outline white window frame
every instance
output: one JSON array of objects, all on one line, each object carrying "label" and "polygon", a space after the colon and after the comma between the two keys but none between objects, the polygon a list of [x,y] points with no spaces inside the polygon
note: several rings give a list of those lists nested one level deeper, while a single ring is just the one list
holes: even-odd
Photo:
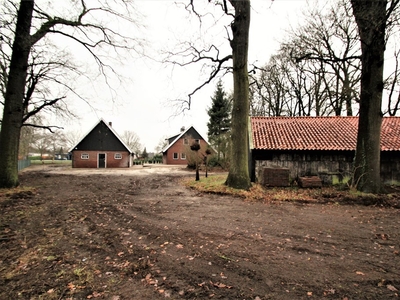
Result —
[{"label": "white window frame", "polygon": [[198,143],[200,146],[200,139],[195,139],[194,141]]},{"label": "white window frame", "polygon": [[89,159],[89,154],[87,153],[82,153],[81,155],[81,159]]},{"label": "white window frame", "polygon": [[184,146],[185,145],[189,145],[189,139],[188,138],[184,138],[183,141]]},{"label": "white window frame", "polygon": [[181,153],[181,160],[186,160],[186,153]]},{"label": "white window frame", "polygon": [[179,158],[179,154],[176,152],[174,152],[173,155],[173,159],[176,160]]},{"label": "white window frame", "polygon": [[122,159],[122,154],[120,153],[115,153],[114,155],[114,159]]}]

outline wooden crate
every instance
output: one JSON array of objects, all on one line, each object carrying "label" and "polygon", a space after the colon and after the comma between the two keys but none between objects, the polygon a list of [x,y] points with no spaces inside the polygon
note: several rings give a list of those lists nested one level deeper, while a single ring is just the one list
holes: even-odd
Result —
[{"label": "wooden crate", "polygon": [[259,169],[258,178],[258,182],[264,186],[269,187],[284,187],[289,186],[289,169],[285,168],[281,168],[277,167],[278,168],[270,167],[263,167]]},{"label": "wooden crate", "polygon": [[307,176],[305,177],[300,177],[298,182],[300,187],[305,188],[311,188],[322,187],[322,179],[317,176]]}]

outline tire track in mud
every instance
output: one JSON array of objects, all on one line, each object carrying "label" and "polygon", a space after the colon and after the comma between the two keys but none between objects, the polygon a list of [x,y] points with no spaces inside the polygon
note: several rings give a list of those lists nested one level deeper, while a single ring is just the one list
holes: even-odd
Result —
[{"label": "tire track in mud", "polygon": [[[124,228],[128,219],[131,232],[124,237],[125,241],[137,246],[147,251],[148,263],[146,271],[141,273],[143,281],[158,290],[166,290],[168,294],[187,298],[218,297],[239,298],[266,295],[277,297],[282,294],[283,289],[290,290],[294,287],[305,294],[310,283],[315,280],[323,282],[336,276],[335,292],[346,294],[346,290],[341,291],[343,267],[336,267],[334,262],[330,262],[329,257],[336,259],[342,255],[342,250],[337,249],[338,243],[326,237],[327,233],[323,230],[318,234],[307,235],[307,230],[299,221],[291,228],[282,228],[282,232],[269,232],[266,228],[266,222],[260,222],[260,212],[254,216],[238,216],[237,224],[248,223],[243,228],[235,227],[234,219],[228,224],[225,219],[221,227],[215,219],[224,215],[217,211],[229,204],[233,206],[242,200],[220,197],[207,196],[203,204],[202,195],[180,187],[174,179],[152,176],[149,180],[137,183],[138,189],[133,193],[132,198],[125,198],[124,205],[119,204],[108,208],[110,215],[115,215],[113,229]],[[311,254],[335,272],[319,278],[311,274],[315,271],[307,267],[304,263]],[[298,278],[294,284],[285,280],[286,275],[281,276],[282,262],[282,255],[286,258],[288,266],[298,274],[304,274],[302,278]],[[282,277],[281,286],[277,287],[269,277],[272,269],[276,272],[276,279]],[[346,271],[352,272],[358,258],[346,259],[353,264]],[[285,210],[288,214],[294,208],[285,208],[278,212],[284,216]],[[268,265],[269,271],[260,270],[259,264]],[[324,289],[328,291],[332,289],[332,285],[327,282]],[[322,223],[317,217],[316,224]],[[146,187],[141,191],[141,185]],[[326,224],[327,229],[332,224]],[[358,242],[354,241],[355,248]],[[296,210],[300,211],[296,204]]]},{"label": "tire track in mud", "polygon": [[[177,209],[183,206],[185,211],[191,207],[186,200],[180,202],[179,198],[190,198],[192,203],[197,193],[184,189],[177,191],[176,183],[168,181],[161,185],[159,179],[151,179],[159,188],[149,197],[148,192],[144,193],[145,199],[140,198],[141,193],[140,188],[133,193],[123,196],[114,194],[115,200],[111,205],[102,203],[102,198],[94,202],[91,207],[87,207],[88,211],[96,211],[96,221],[85,218],[81,219],[80,228],[97,228],[91,234],[98,244],[103,240],[107,247],[114,245],[119,245],[115,251],[124,252],[129,251],[145,253],[140,258],[134,257],[129,257],[134,265],[137,260],[146,261],[141,270],[137,269],[133,272],[146,283],[158,289],[166,289],[168,293],[175,294],[180,297],[205,297],[218,294],[219,290],[227,289],[221,293],[226,296],[237,297],[240,290],[222,282],[227,278],[221,270],[229,271],[226,265],[232,264],[231,258],[225,258],[222,252],[224,244],[219,242],[214,253],[204,250],[211,244],[226,240],[226,234],[215,229],[207,231],[206,223],[202,224],[202,229],[191,228],[187,224],[189,220],[178,220],[169,218],[165,215],[162,206],[163,201],[177,201]],[[107,232],[120,232],[119,236],[114,236],[111,245],[108,240]],[[244,275],[231,273],[229,277],[237,277],[235,281],[240,280]],[[84,235],[90,230],[83,230]],[[120,256],[127,259],[124,253]],[[236,268],[230,268],[236,273]],[[139,181],[138,186],[143,183]]]},{"label": "tire track in mud", "polygon": [[[231,259],[229,247],[233,243],[229,241],[231,233],[224,232],[212,225],[208,225],[206,217],[193,227],[188,224],[193,216],[189,215],[180,220],[174,216],[168,217],[168,211],[164,211],[162,203],[172,201],[176,203],[175,212],[180,210],[186,212],[198,208],[202,197],[192,191],[177,187],[175,182],[167,181],[163,183],[157,178],[153,178],[150,183],[158,185],[149,198],[148,192],[141,194],[140,189],[135,191],[134,196],[114,205],[104,207],[98,221],[102,224],[106,224],[111,231],[117,230],[123,232],[119,239],[124,244],[146,250],[150,269],[142,272],[143,280],[158,289],[166,289],[170,293],[190,298],[214,296],[218,294],[234,298],[255,293],[255,295],[271,292],[269,288],[261,290],[250,286],[264,286],[260,282],[264,281],[263,276],[254,270],[254,263],[249,262],[257,259],[249,248],[244,248],[243,253],[234,253]],[[254,238],[241,233],[235,233],[236,243],[251,244]],[[229,285],[229,280],[236,282],[243,282],[244,287]],[[165,206],[170,207],[170,202]],[[146,182],[147,187],[150,182]]]},{"label": "tire track in mud", "polygon": [[[242,199],[223,196],[204,195],[183,187],[179,181],[183,176],[153,174],[144,176],[99,175],[81,176],[38,173],[22,179],[25,184],[34,184],[37,192],[28,201],[10,200],[3,202],[8,215],[0,227],[13,232],[12,239],[2,244],[10,257],[3,258],[1,268],[10,268],[8,281],[1,282],[17,297],[17,293],[23,291],[19,297],[35,299],[47,296],[50,290],[54,299],[72,298],[77,299],[119,296],[123,299],[130,299],[135,294],[140,298],[202,299],[206,298],[223,299],[306,299],[310,291],[314,297],[342,298],[353,295],[368,298],[384,298],[395,294],[385,286],[399,287],[398,265],[399,227],[398,214],[396,210],[319,204],[274,203],[246,203]],[[34,276],[38,281],[26,281]],[[4,290],[0,289],[0,295],[7,295]],[[68,188],[58,188],[68,183]]]}]

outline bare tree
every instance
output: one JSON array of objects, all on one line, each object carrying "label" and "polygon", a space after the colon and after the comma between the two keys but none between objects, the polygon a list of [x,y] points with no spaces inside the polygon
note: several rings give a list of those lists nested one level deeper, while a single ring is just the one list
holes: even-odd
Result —
[{"label": "bare tree", "polygon": [[52,141],[52,135],[44,129],[36,129],[34,133],[34,137],[33,141],[32,148],[39,152],[42,160],[46,157],[46,159],[48,154],[50,158],[50,152],[52,157],[54,156],[56,144]]},{"label": "bare tree", "polygon": [[290,84],[289,94],[291,99],[290,107],[289,111],[291,112],[290,116],[309,116],[311,113],[312,103],[312,99],[307,98],[307,93],[310,88],[311,84],[308,79],[307,64],[305,61],[297,61],[292,63],[295,67],[291,69],[285,74]]},{"label": "bare tree", "polygon": [[143,148],[142,144],[140,143],[140,139],[138,135],[135,132],[126,130],[127,131],[124,131],[121,137],[121,138],[128,147],[137,155],[138,155],[141,153],[141,149]]},{"label": "bare tree", "polygon": [[400,85],[400,68],[399,63],[400,51],[396,50],[394,54],[395,62],[395,68],[393,72],[384,82],[384,87],[388,93],[388,97],[387,106],[383,113],[384,114],[388,114],[389,116],[393,116],[397,115],[400,109],[400,92],[397,90]]},{"label": "bare tree", "polygon": [[32,146],[34,142],[34,130],[36,130],[32,127],[25,127],[21,128],[20,138],[19,153],[19,159],[27,159],[29,155]]},{"label": "bare tree", "polygon": [[251,75],[252,81],[250,86],[251,98],[250,102],[251,108],[251,115],[256,116],[282,116],[288,113],[285,109],[287,100],[289,97],[289,88],[287,80],[285,76],[288,65],[287,61],[279,54],[278,54],[271,57],[268,63],[262,68],[255,67],[257,71],[257,76]]},{"label": "bare tree", "polygon": [[351,12],[351,8],[347,1],[342,0],[334,3],[335,5],[325,12],[318,8],[310,8],[305,15],[306,23],[293,32],[290,41],[283,44],[290,51],[291,55],[297,62],[302,61],[309,61],[311,66],[325,71],[320,76],[325,82],[326,89],[324,91],[328,97],[331,106],[335,115],[340,115],[344,112],[348,115],[353,115],[353,106],[358,103],[358,93],[360,73],[360,47],[358,43],[358,38],[357,27],[355,23]]},{"label": "bare tree", "polygon": [[[17,166],[20,131],[24,121],[24,113],[29,105],[23,102],[29,98],[29,87],[34,87],[38,78],[34,76],[29,77],[31,81],[27,89],[26,85],[29,67],[29,58],[34,56],[32,50],[41,45],[46,45],[46,39],[54,35],[58,35],[83,48],[96,63],[99,71],[104,76],[106,83],[109,75],[116,72],[111,64],[107,63],[106,55],[102,56],[101,49],[113,49],[117,54],[121,51],[136,51],[140,45],[136,39],[120,34],[112,25],[119,21],[123,21],[132,26],[136,24],[129,14],[132,10],[132,4],[130,0],[120,1],[106,1],[88,2],[84,0],[61,4],[69,9],[61,10],[65,15],[54,15],[52,11],[35,4],[34,0],[20,1],[18,12],[15,19],[17,19],[10,63],[5,82],[4,110],[2,121],[2,129],[0,135],[0,178],[0,187],[10,187],[18,185],[18,177]],[[42,109],[47,108],[54,104],[64,100],[63,96],[42,101]],[[109,17],[108,23],[101,21]],[[10,0],[8,2],[12,7],[14,2]],[[36,19],[32,26],[32,16]]]},{"label": "bare tree", "polygon": [[161,153],[162,151],[168,144],[167,140],[168,140],[167,136],[165,136],[161,138],[158,143],[155,149],[156,153]]},{"label": "bare tree", "polygon": [[387,1],[387,0],[368,1],[358,0],[351,0],[353,11],[358,27],[361,42],[362,56],[361,86],[359,120],[355,163],[354,184],[360,192],[378,193],[381,191],[380,172],[380,138],[382,118],[382,113],[381,109],[382,105],[383,79],[384,55],[386,43],[386,26],[390,16],[398,6],[400,0]]},{"label": "bare tree", "polygon": [[69,150],[76,145],[77,145],[82,138],[83,136],[81,132],[79,131],[67,131],[63,133],[63,137],[64,137],[67,149],[68,150]]},{"label": "bare tree", "polygon": [[[189,42],[184,50],[169,54],[167,61],[184,66],[191,64],[203,63],[204,66],[211,66],[208,78],[201,84],[188,94],[188,99],[183,101],[183,104],[187,104],[189,108],[194,94],[218,76],[223,76],[229,72],[233,72],[233,100],[232,115],[231,138],[231,162],[226,184],[231,187],[242,189],[247,189],[251,187],[248,162],[249,155],[248,138],[249,93],[248,62],[249,27],[250,25],[250,0],[237,1],[233,0],[215,1],[214,4],[220,7],[225,15],[233,19],[230,25],[230,32],[228,32],[228,39],[230,43],[231,53],[223,55],[218,47],[214,44],[200,50],[196,48],[193,44]],[[199,19],[201,24],[202,15],[195,9],[194,0],[190,0],[186,8],[195,14]],[[178,57],[183,58],[184,62],[178,62]],[[232,66],[227,64],[232,61]]]},{"label": "bare tree", "polygon": [[13,50],[10,66],[5,95],[4,107],[0,137],[0,157],[3,157],[0,161],[0,188],[13,187],[18,185],[18,152],[20,133],[22,124],[23,110],[22,104],[24,97],[25,83],[27,72],[28,59],[31,47],[30,38],[30,32],[34,3],[33,1],[21,1],[20,7],[18,13]]}]

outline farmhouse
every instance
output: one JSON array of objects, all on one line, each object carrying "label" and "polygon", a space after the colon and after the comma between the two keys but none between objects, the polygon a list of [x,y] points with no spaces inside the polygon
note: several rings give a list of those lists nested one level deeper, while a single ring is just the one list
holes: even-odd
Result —
[{"label": "farmhouse", "polygon": [[[252,180],[257,180],[256,174],[261,174],[269,168],[272,172],[285,169],[289,172],[286,181],[293,181],[305,176],[318,176],[326,184],[331,184],[351,175],[353,168],[353,160],[355,155],[358,127],[358,117],[250,117],[251,130],[250,137],[251,163],[250,169]],[[400,182],[400,117],[385,117],[382,122],[381,137],[381,177],[384,183]]]},{"label": "farmhouse", "polygon": [[106,123],[102,118],[87,135],[85,135],[70,151],[72,155],[72,167],[77,168],[117,168],[130,167],[132,163],[133,152],[129,148],[119,137],[112,127],[112,123]]},{"label": "farmhouse", "polygon": [[[180,165],[187,165],[189,161],[193,160],[195,155],[200,158],[205,157],[205,152],[209,145],[207,141],[203,138],[193,126],[191,126],[188,128],[182,127],[180,133],[171,137],[167,139],[168,145],[162,150],[163,158],[163,164],[167,164],[171,165],[175,164]],[[193,152],[190,148],[193,142],[198,142],[200,145],[200,149],[197,154]]]}]

